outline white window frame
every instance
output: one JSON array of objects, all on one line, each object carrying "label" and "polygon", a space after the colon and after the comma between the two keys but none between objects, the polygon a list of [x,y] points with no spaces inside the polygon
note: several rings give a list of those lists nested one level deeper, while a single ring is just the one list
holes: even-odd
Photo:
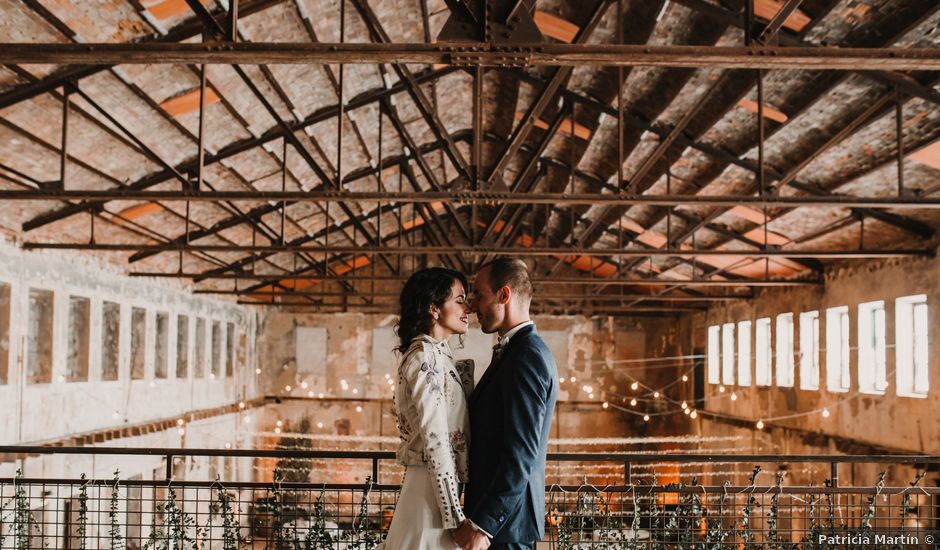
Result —
[{"label": "white window frame", "polygon": [[858,304],[858,327],[857,331],[858,341],[858,381],[860,393],[876,395],[884,395],[887,385],[886,348],[886,317],[885,304],[883,300]]},{"label": "white window frame", "polygon": [[739,322],[737,328],[737,369],[738,367],[737,377],[738,385],[744,387],[748,387],[752,384],[751,367],[751,349],[752,345],[751,336],[751,320]]},{"label": "white window frame", "polygon": [[778,387],[794,387],[794,330],[793,313],[789,312],[787,313],[782,313],[776,316],[776,338],[775,342],[776,354],[776,383]]},{"label": "white window frame", "polygon": [[927,397],[929,390],[929,313],[926,294],[898,297],[895,302],[895,319],[896,387],[897,395],[904,397],[923,398]]},{"label": "white window frame", "polygon": [[757,319],[755,323],[755,385],[760,386],[772,386],[772,371],[773,351],[771,329],[771,319],[768,317]]},{"label": "white window frame", "polygon": [[721,329],[720,325],[714,325],[707,328],[707,383],[716,385],[720,384],[721,378],[720,351],[720,344],[721,338],[720,333]]},{"label": "white window frame", "polygon": [[841,393],[848,392],[851,386],[850,361],[850,327],[848,306],[839,306],[826,309],[826,369],[827,391]]},{"label": "white window frame", "polygon": [[735,336],[734,332],[735,328],[735,323],[726,323],[722,325],[721,370],[722,385],[733,386],[735,382]]},{"label": "white window frame", "polygon": [[799,365],[800,390],[818,391],[820,380],[820,364],[819,355],[820,351],[819,332],[819,311],[802,312],[799,317],[800,360]]}]

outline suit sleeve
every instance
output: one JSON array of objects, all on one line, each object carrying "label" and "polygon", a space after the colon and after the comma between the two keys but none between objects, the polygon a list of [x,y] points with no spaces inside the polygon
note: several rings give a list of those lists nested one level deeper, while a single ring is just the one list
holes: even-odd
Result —
[{"label": "suit sleeve", "polygon": [[447,529],[455,528],[461,524],[465,517],[459,501],[458,480],[455,461],[450,446],[446,404],[444,393],[444,367],[436,364],[433,352],[418,351],[407,359],[403,367],[403,373],[409,386],[410,396],[416,412],[415,428],[421,435],[424,442],[423,458],[428,468],[433,488],[443,521],[443,527]]},{"label": "suit sleeve", "polygon": [[496,473],[469,515],[470,519],[484,531],[495,536],[524,503],[531,470],[536,464],[541,451],[540,430],[544,419],[548,412],[548,395],[551,382],[548,378],[549,370],[544,360],[536,351],[528,351],[512,364],[508,364],[503,378],[500,382],[508,391],[503,391],[503,404],[506,414]]}]

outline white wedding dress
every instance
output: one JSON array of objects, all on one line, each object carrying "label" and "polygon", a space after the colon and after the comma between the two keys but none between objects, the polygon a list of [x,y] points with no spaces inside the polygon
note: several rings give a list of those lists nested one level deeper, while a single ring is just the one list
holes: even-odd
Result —
[{"label": "white wedding dress", "polygon": [[448,342],[423,335],[415,338],[401,359],[395,395],[395,403],[401,440],[396,458],[406,469],[401,492],[384,545],[384,550],[458,550],[449,532],[461,524],[465,517],[459,501],[459,483],[466,483],[469,422],[467,398],[473,387],[473,364],[469,361],[455,363]]}]

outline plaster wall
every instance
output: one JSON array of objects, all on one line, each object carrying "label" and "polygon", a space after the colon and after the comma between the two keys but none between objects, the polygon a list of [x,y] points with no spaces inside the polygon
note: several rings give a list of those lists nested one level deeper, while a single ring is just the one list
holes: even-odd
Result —
[{"label": "plaster wall", "polygon": [[[940,295],[940,261],[934,257],[847,264],[826,272],[825,285],[817,287],[796,287],[762,292],[755,300],[710,308],[708,313],[691,318],[697,348],[706,349],[707,326],[768,317],[774,320],[779,313],[794,312],[795,382],[792,388],[778,387],[776,383],[776,360],[773,365],[774,383],[769,387],[731,387],[720,393],[718,385],[705,384],[705,409],[750,420],[767,419],[768,423],[848,438],[889,449],[934,454],[940,453],[940,420],[934,412],[940,403],[936,376],[940,346],[933,334],[940,317],[937,300]],[[897,335],[895,330],[897,298],[920,294],[927,295],[928,311],[930,390],[925,398],[897,396],[895,381]],[[887,387],[883,395],[860,394],[858,380],[858,304],[884,299],[886,316],[887,358]],[[846,393],[830,392],[826,386],[826,308],[848,306],[851,386]],[[799,312],[820,311],[820,390],[800,390],[799,355]],[[786,440],[777,440],[765,450],[772,452],[787,452]],[[805,416],[775,421],[769,419],[809,411],[817,411]],[[820,413],[826,407],[832,414],[827,418]],[[736,402],[728,399],[732,391],[738,396]],[[772,343],[776,346],[775,328],[772,332]]]},{"label": "plaster wall", "polygon": [[[197,297],[182,289],[159,281],[132,278],[78,255],[29,252],[0,244],[0,283],[9,285],[11,298],[7,356],[9,367],[5,382],[0,384],[0,445],[54,440],[86,432],[177,416],[189,411],[220,406],[261,395],[255,368],[254,345],[257,320],[253,311],[228,302]],[[29,383],[26,373],[29,366],[27,349],[30,288],[53,291],[53,319],[51,333],[38,335],[40,341],[51,340],[52,360],[48,383]],[[87,381],[66,381],[69,331],[69,297],[82,296],[90,300],[90,319]],[[212,320],[221,322],[220,375],[212,376],[207,366],[204,377],[194,376],[196,318],[205,318],[210,332]],[[102,302],[120,303],[119,367],[117,380],[102,380]],[[146,311],[143,379],[130,379],[131,336],[131,310],[136,307]],[[159,311],[169,317],[166,351],[167,378],[155,378],[155,317]],[[189,316],[188,366],[186,378],[177,378],[177,316]],[[233,324],[233,376],[225,376],[227,323]],[[211,362],[211,337],[207,334],[205,358]]]}]

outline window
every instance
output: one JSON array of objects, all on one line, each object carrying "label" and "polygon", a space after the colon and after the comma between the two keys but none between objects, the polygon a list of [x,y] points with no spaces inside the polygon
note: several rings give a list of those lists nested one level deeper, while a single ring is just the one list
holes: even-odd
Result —
[{"label": "window", "polygon": [[851,382],[849,366],[850,357],[849,338],[849,317],[847,305],[828,309],[826,313],[826,353],[827,389],[832,392],[848,392]]},{"label": "window", "polygon": [[884,301],[874,301],[858,305],[858,377],[859,389],[860,393],[883,395],[887,386],[886,363],[886,323]]},{"label": "window", "polygon": [[898,395],[909,397],[926,397],[929,389],[928,368],[928,308],[925,295],[917,295],[897,299],[895,304],[896,328],[896,378]]},{"label": "window", "polygon": [[756,320],[755,329],[755,384],[759,386],[770,386],[772,382],[771,366],[772,358],[771,325],[771,318],[762,318]]},{"label": "window", "polygon": [[221,373],[221,338],[222,334],[220,322],[216,321],[212,321],[211,344],[211,365],[210,378],[218,377]]},{"label": "window", "polygon": [[776,316],[776,382],[779,387],[793,387],[794,383],[794,325],[792,313],[783,313]]},{"label": "window", "polygon": [[738,370],[738,385],[746,387],[751,385],[751,321],[740,321],[737,328],[738,336],[737,360]]},{"label": "window", "polygon": [[734,323],[727,323],[722,326],[722,346],[721,350],[722,380],[722,384],[727,385],[733,385],[735,381],[734,379],[735,361],[734,338]]},{"label": "window", "polygon": [[799,317],[800,361],[799,367],[800,377],[800,389],[805,390],[819,390],[819,311],[802,312]]},{"label": "window", "polygon": [[145,378],[145,360],[146,322],[146,312],[143,308],[132,307],[131,326],[131,380],[139,380]]},{"label": "window", "polygon": [[169,336],[169,317],[168,313],[162,312],[157,312],[155,319],[156,320],[155,335],[155,351],[154,358],[155,378],[160,379],[164,379],[168,377],[168,358]]},{"label": "window", "polygon": [[708,327],[707,358],[707,380],[709,384],[720,384],[720,344],[721,334],[720,336],[721,327],[717,325]]},{"label": "window", "polygon": [[179,315],[177,319],[177,351],[176,374],[176,379],[184,379],[188,377],[189,354],[189,320],[187,316],[183,315]]},{"label": "window", "polygon": [[118,380],[119,374],[120,340],[120,304],[106,301],[102,304],[102,349],[101,356],[102,380],[107,381]]},{"label": "window", "polygon": [[202,378],[206,375],[206,320],[203,318],[198,318],[196,324],[195,343],[194,378]]},{"label": "window", "polygon": [[225,376],[229,377],[233,376],[234,370],[234,353],[235,331],[234,323],[226,323],[226,331]]},{"label": "window", "polygon": [[87,381],[88,377],[89,349],[90,345],[90,316],[91,308],[89,298],[71,296],[69,302],[69,330],[66,380],[70,382],[79,381]]},{"label": "window", "polygon": [[33,289],[29,289],[29,312],[27,332],[27,382],[31,384],[50,383],[52,378],[53,340],[53,319],[54,295],[52,291]]},{"label": "window", "polygon": [[10,336],[11,314],[11,287],[9,284],[0,282],[0,385],[8,384],[8,379],[10,356]]}]

